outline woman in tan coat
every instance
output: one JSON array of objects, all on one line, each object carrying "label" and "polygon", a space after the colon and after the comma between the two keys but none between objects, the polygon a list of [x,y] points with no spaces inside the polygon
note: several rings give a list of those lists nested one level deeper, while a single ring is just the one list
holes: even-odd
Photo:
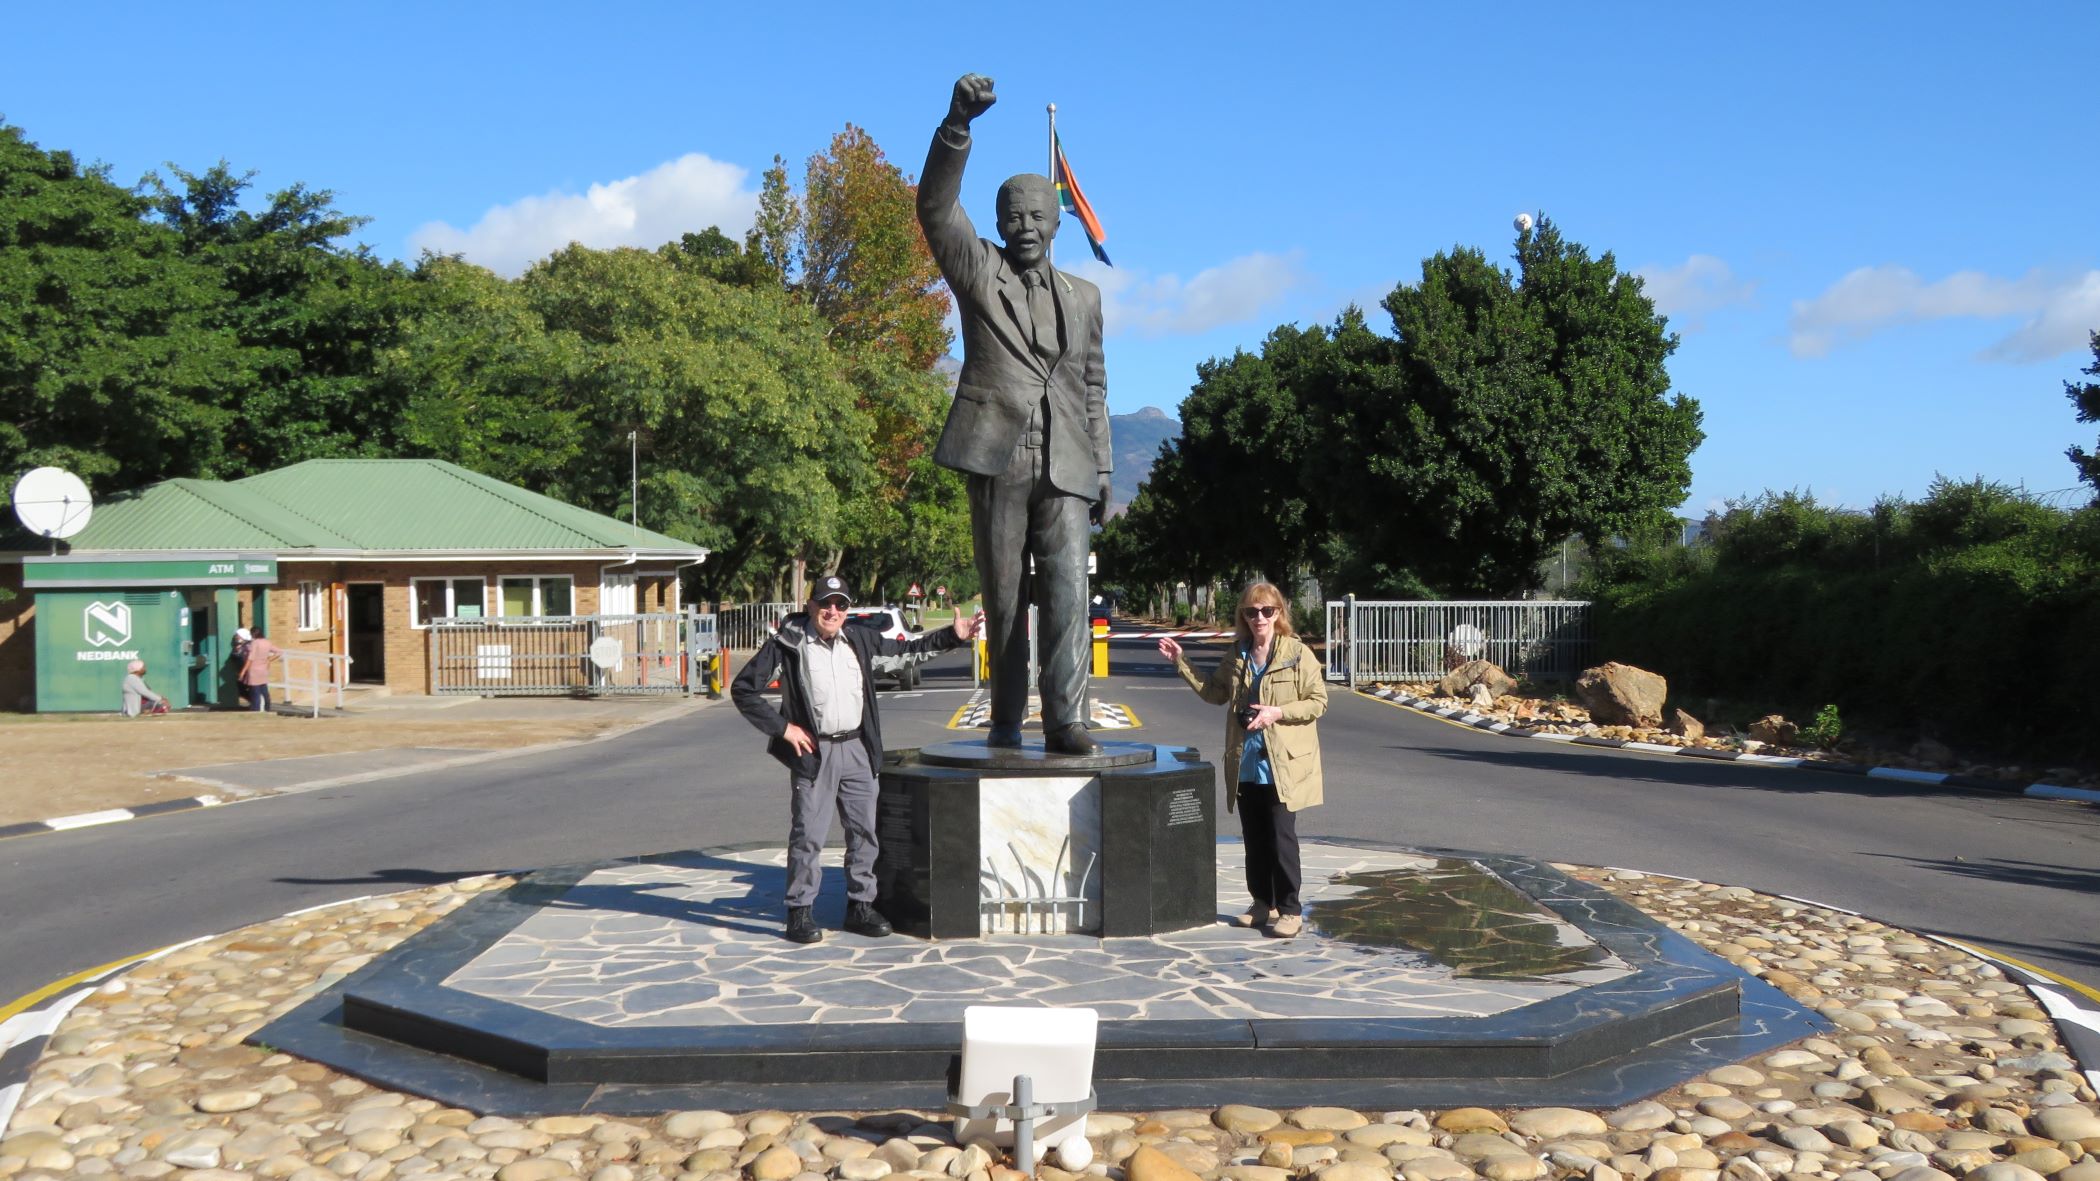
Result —
[{"label": "woman in tan coat", "polygon": [[1170,637],[1159,640],[1159,651],[1173,661],[1176,671],[1206,702],[1227,705],[1224,771],[1228,785],[1227,806],[1240,815],[1252,904],[1234,925],[1263,928],[1269,936],[1289,939],[1302,931],[1300,858],[1295,813],[1322,802],[1322,774],[1316,722],[1328,706],[1323,667],[1293,633],[1288,605],[1275,585],[1258,581],[1246,587],[1239,600],[1234,648],[1204,680],[1189,667],[1179,643]]}]

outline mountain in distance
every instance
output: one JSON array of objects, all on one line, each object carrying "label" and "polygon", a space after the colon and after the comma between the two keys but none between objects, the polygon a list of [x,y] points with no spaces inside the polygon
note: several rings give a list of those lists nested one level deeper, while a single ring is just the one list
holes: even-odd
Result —
[{"label": "mountain in distance", "polygon": [[1140,486],[1147,478],[1162,442],[1179,437],[1182,424],[1158,408],[1149,405],[1134,413],[1109,416],[1114,469],[1111,481],[1111,515],[1119,515],[1134,499]]}]

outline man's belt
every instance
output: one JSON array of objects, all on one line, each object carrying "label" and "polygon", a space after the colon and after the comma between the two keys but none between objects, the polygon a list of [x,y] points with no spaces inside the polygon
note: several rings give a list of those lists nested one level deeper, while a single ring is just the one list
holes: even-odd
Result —
[{"label": "man's belt", "polygon": [[817,738],[823,741],[835,742],[852,740],[860,737],[861,733],[860,727],[849,730],[818,734]]}]

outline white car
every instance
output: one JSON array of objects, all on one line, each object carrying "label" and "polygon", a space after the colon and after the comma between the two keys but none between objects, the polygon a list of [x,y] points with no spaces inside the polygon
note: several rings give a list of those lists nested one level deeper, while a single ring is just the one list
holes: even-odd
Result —
[{"label": "white car", "polygon": [[[907,627],[900,608],[893,606],[850,607],[848,614],[847,625],[871,628],[886,637],[902,641],[914,639],[921,634]],[[931,652],[893,656],[877,654],[871,660],[871,670],[875,676],[892,678],[899,689],[914,689],[920,684],[921,676],[918,666],[934,656]]]}]

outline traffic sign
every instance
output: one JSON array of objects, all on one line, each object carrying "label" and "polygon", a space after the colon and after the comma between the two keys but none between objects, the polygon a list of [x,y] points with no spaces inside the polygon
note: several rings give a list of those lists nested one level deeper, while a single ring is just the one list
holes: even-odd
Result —
[{"label": "traffic sign", "polygon": [[908,592],[908,597],[913,598],[919,598],[923,596],[923,592],[920,584],[913,582],[910,586]]}]

